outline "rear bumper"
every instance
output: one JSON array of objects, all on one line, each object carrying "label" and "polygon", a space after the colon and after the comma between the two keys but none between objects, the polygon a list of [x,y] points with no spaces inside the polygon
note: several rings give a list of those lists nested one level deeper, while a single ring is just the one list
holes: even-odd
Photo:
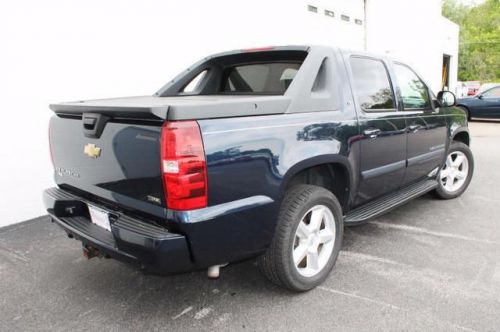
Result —
[{"label": "rear bumper", "polygon": [[51,188],[44,191],[43,198],[46,209],[51,218],[70,235],[80,240],[84,245],[96,248],[101,252],[114,258],[125,262],[134,264],[151,272],[168,274],[188,271],[194,269],[186,238],[182,235],[170,232],[165,228],[134,217],[128,216],[120,212],[113,211],[91,201],[92,206],[97,206],[109,212],[111,225],[111,232],[94,224],[90,220],[88,209],[88,201],[69,192],[58,188]]}]

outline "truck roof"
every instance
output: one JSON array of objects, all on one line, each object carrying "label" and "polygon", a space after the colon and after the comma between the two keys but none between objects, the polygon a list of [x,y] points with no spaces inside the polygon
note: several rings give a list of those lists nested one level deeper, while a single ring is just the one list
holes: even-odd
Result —
[{"label": "truck roof", "polygon": [[[159,90],[152,96],[144,96],[78,101],[50,105],[51,109],[59,114],[81,114],[85,112],[103,113],[117,117],[125,117],[179,120],[228,117],[239,116],[338,110],[344,103],[346,85],[341,83],[347,80],[342,58],[343,51],[335,47],[315,45],[289,45],[233,50],[207,56],[183,71]],[[286,61],[290,59],[300,62],[300,67],[282,95],[237,95],[215,94],[186,95],[179,92],[195,77],[207,68],[220,65],[217,61],[224,59],[235,62],[259,61],[269,55],[278,61]],[[370,55],[369,53],[356,51],[353,53]]]}]

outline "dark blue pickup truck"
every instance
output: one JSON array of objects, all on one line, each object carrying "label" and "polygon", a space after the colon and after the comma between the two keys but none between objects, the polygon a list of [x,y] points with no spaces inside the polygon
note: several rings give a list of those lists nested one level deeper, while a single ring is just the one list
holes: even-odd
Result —
[{"label": "dark blue pickup truck", "polygon": [[463,111],[455,107],[455,96],[447,91],[435,96],[421,78],[406,64],[376,55],[318,46],[287,46],[233,51],[207,57],[181,73],[152,96],[69,102],[50,105],[55,114],[50,121],[50,145],[57,187],[44,191],[44,202],[51,219],[63,228],[69,236],[81,240],[86,257],[112,257],[156,273],[177,273],[197,269],[208,269],[210,276],[216,277],[224,264],[256,257],[263,273],[274,283],[296,291],[308,290],[320,284],[333,268],[341,247],[344,226],[361,224],[429,191],[444,199],[457,197],[465,191],[472,177],[474,166],[466,117]]}]

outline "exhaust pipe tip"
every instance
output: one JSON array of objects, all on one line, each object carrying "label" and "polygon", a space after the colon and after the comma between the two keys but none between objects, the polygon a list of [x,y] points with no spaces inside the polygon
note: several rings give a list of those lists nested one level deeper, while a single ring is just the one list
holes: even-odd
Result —
[{"label": "exhaust pipe tip", "polygon": [[212,279],[216,279],[220,277],[220,269],[228,265],[228,263],[224,263],[226,264],[214,265],[209,267],[207,271],[207,274],[208,278]]},{"label": "exhaust pipe tip", "polygon": [[220,265],[213,265],[215,266],[210,266],[207,271],[207,274],[208,278],[212,279],[216,279],[219,278],[220,274]]}]

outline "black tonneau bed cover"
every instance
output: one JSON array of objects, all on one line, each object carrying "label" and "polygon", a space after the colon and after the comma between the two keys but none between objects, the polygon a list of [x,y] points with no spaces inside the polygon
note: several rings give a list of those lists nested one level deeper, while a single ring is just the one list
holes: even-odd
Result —
[{"label": "black tonneau bed cover", "polygon": [[175,96],[171,97],[145,96],[116,98],[69,102],[50,105],[50,109],[58,114],[75,115],[80,115],[84,113],[98,113],[116,117],[145,119],[178,120],[201,119],[278,114],[285,113],[290,103],[291,99],[285,96],[275,96],[209,95],[199,96]]}]

